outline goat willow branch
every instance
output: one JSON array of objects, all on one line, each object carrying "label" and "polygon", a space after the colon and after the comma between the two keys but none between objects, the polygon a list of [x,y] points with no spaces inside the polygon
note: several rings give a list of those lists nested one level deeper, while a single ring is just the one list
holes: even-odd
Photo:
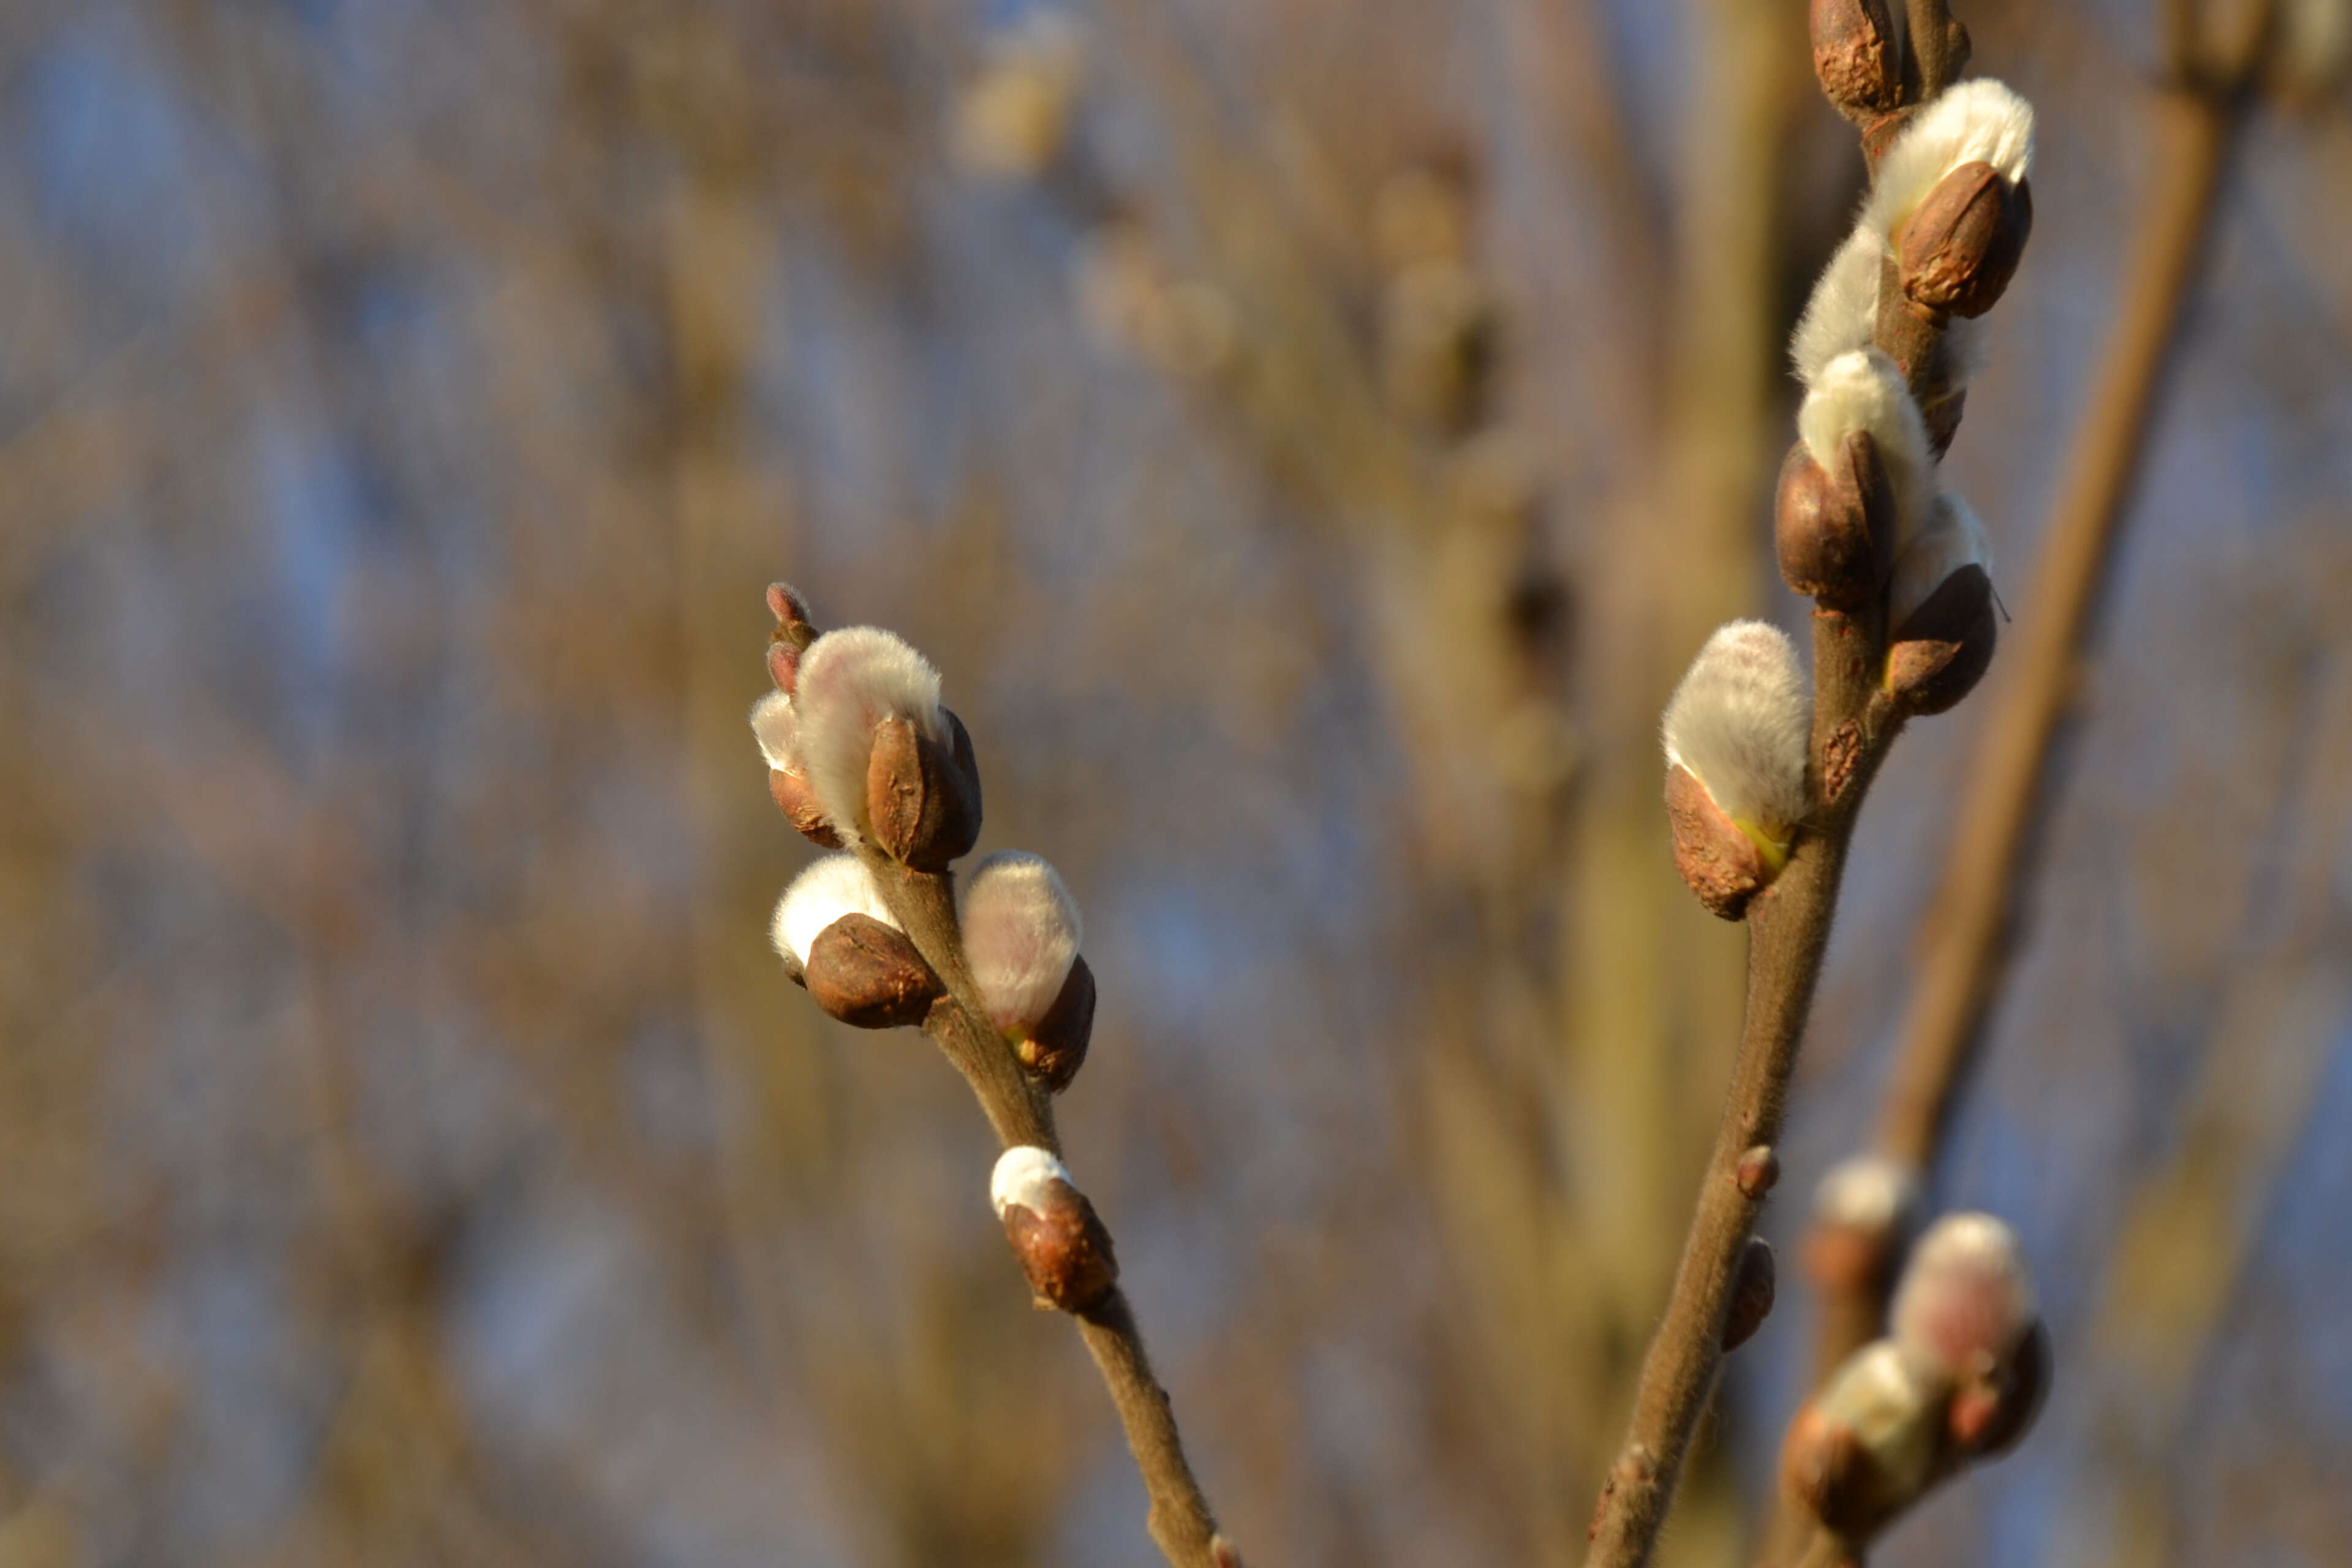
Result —
[{"label": "goat willow branch", "polygon": [[1240,1568],[1187,1461],[1168,1395],[1154,1375],[1131,1303],[1118,1285],[1110,1234],[1061,1163],[1051,1099],[1083,1062],[1094,1012],[1094,979],[1078,952],[1078,913],[1052,868],[1034,856],[1001,852],[980,862],[959,890],[950,865],[972,849],[981,824],[979,774],[962,723],[938,703],[937,672],[892,634],[862,627],[819,636],[797,594],[779,584],[768,595],[779,625],[768,662],[778,689],[753,708],[752,719],[779,807],[812,840],[845,851],[815,863],[787,892],[776,911],[772,936],[790,973],[834,1016],[866,1028],[919,1025],[967,1081],[1003,1148],[991,1194],[1037,1303],[1072,1316],[1117,1409],[1149,1496],[1148,1530],[1172,1568]]},{"label": "goat willow branch", "polygon": [[[1636,1568],[1649,1560],[1728,1342],[1727,1327],[1757,1220],[1777,1172],[1774,1146],[1833,917],[1850,838],[1872,779],[1907,718],[1943,711],[1965,697],[1987,667],[1996,633],[1983,532],[1964,502],[1937,488],[1935,463],[1956,432],[1975,357],[1946,339],[1955,319],[1983,315],[2005,289],[2031,227],[2031,109],[1997,82],[1946,86],[1967,61],[1967,34],[1940,4],[1911,5],[1911,38],[1899,53],[1885,0],[1814,0],[1814,57],[1825,90],[1864,131],[1876,178],[1853,232],[1825,271],[1791,347],[1807,394],[1776,507],[1776,545],[1786,581],[1814,600],[1811,710],[1801,751],[1788,754],[1789,707],[1779,682],[1727,661],[1738,647],[1762,645],[1734,625],[1704,648],[1666,713],[1667,792],[1678,869],[1710,910],[1750,925],[1746,1015],[1727,1100],[1662,1323],[1643,1361],[1628,1437],[1607,1479],[1593,1521],[1588,1568]],[[2031,1399],[1950,1375],[1927,1352],[1890,1343],[1882,1358],[1915,1398],[1916,1425],[1937,1424],[1932,1454],[1953,1466],[2020,1431]],[[1830,1410],[1814,1424],[1826,1446],[1800,1480],[1818,1518],[1854,1525],[1839,1542],[1852,1547],[1916,1493],[1872,1471],[1872,1454]],[[1770,779],[1795,767],[1801,809],[1775,808]],[[2021,1330],[1994,1349],[2003,1373],[2030,1336]]]},{"label": "goat willow branch", "polygon": [[[1925,928],[1932,933],[1899,1030],[1875,1146],[1892,1176],[1916,1188],[1937,1163],[1953,1110],[1970,1073],[2008,950],[2026,850],[2047,804],[2051,768],[2122,525],[2168,359],[2199,277],[2234,138],[2250,108],[2268,18],[2251,7],[2210,68],[2201,61],[2193,5],[2168,15],[2167,47],[2175,69],[2158,100],[2158,183],[2125,255],[2131,259],[2109,345],[2074,440],[2069,465],[2032,579],[2033,593],[2011,679],[2000,691],[1958,799],[1959,814]],[[1902,1226],[1885,1223],[1841,1237],[1833,1205],[1822,1211],[1810,1250],[1836,1265],[1820,1272],[1823,1326],[1816,1350],[1815,1385],[1880,1331],[1894,1284]]]}]

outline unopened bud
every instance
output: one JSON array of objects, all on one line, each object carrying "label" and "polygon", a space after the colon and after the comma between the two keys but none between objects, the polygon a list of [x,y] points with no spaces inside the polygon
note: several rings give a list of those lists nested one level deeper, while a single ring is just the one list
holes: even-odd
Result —
[{"label": "unopened bud", "polygon": [[1852,609],[1874,598],[1886,579],[1896,530],[1895,491],[1870,434],[1858,430],[1849,433],[1827,467],[1816,461],[1803,441],[1793,445],[1781,472],[1776,503],[1776,547],[1784,580],[1794,593],[1814,598],[1829,608]]},{"label": "unopened bud", "polygon": [[992,1200],[1039,1306],[1076,1313],[1093,1307],[1115,1283],[1118,1273],[1108,1234],[1061,1162],[1041,1148],[1016,1145],[1001,1155],[992,1178]]},{"label": "unopened bud", "polygon": [[1893,23],[1885,0],[1811,0],[1810,22],[1814,69],[1826,97],[1846,116],[1858,121],[1893,110],[1900,104],[1901,79]]},{"label": "unopened bud", "polygon": [[[1777,628],[1759,621],[1736,621],[1719,627],[1702,648],[1669,701],[1661,725],[1668,771],[1666,795],[1679,870],[1708,908],[1725,918],[1738,919],[1749,896],[1779,875],[1806,808],[1806,759],[1811,704],[1790,639]],[[1749,843],[1744,850],[1727,827]]]},{"label": "unopened bud", "polygon": [[1938,496],[1930,523],[1898,556],[1888,590],[1888,622],[1892,627],[1885,685],[1911,714],[1932,715],[1948,711],[1973,689],[1988,668],[1998,641],[1998,622],[1989,571],[1990,549],[1980,522],[1958,496]]},{"label": "unopened bud", "polygon": [[1914,116],[1881,159],[1862,220],[1892,244],[1930,194],[1956,171],[1971,163],[1988,163],[2000,179],[2014,186],[2025,179],[2032,158],[2034,118],[2031,105],[2003,84],[1991,79],[1971,79],[1950,87]]},{"label": "unopened bud", "polygon": [[819,635],[807,601],[793,585],[779,582],[771,584],[766,591],[766,604],[778,623],[772,635],[772,642],[787,645],[796,651],[805,649]]},{"label": "unopened bud", "polygon": [[1067,1088],[1087,1058],[1097,1003],[1097,988],[1093,972],[1082,954],[1074,959],[1059,996],[1026,1037],[1016,1043],[1016,1054],[1021,1062],[1052,1091],[1057,1093]]},{"label": "unopened bud", "polygon": [[803,984],[826,1014],[856,1027],[877,1029],[919,1025],[945,989],[908,937],[894,927],[866,914],[849,913],[830,923],[814,941],[805,958]]},{"label": "unopened bud", "polygon": [[982,788],[969,735],[958,716],[942,708],[938,712],[944,737],[936,737],[915,719],[893,716],[877,725],[866,780],[868,825],[875,843],[896,859],[917,870],[939,872],[974,847],[982,825]]},{"label": "unopened bud", "polygon": [[1775,1301],[1778,1271],[1772,1248],[1764,1237],[1749,1236],[1737,1267],[1731,1297],[1722,1331],[1721,1347],[1727,1353],[1750,1339],[1766,1321]]},{"label": "unopened bud", "polygon": [[2038,1306],[2015,1235],[1999,1219],[1981,1213],[1948,1215],[1928,1228],[1915,1247],[1891,1308],[1892,1337],[1916,1354],[1931,1360],[1960,1381],[1987,1377],[2009,1363],[2038,1319]]},{"label": "unopened bud", "polygon": [[1934,319],[1953,315],[1972,318],[1983,315],[1999,300],[2014,274],[2032,228],[2032,208],[2030,183],[2011,183],[1988,163],[1963,163],[1940,181],[1904,222],[1895,238],[1906,297]]}]

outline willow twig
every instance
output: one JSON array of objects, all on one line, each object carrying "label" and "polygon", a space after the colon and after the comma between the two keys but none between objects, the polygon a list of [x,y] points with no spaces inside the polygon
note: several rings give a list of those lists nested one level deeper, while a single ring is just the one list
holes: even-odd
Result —
[{"label": "willow twig", "polygon": [[[925,1031],[962,1074],[1004,1149],[1025,1145],[1060,1153],[1048,1091],[1023,1070],[1004,1038],[989,1025],[965,955],[957,920],[951,875],[911,870],[866,842],[858,851],[897,921],[949,991],[925,1019]],[[1238,1568],[1238,1559],[1218,1535],[1214,1516],[1184,1453],[1168,1394],[1154,1375],[1133,1310],[1123,1291],[1115,1283],[1076,1317],[1082,1339],[1100,1371],[1137,1463],[1149,1500],[1148,1530],[1172,1568]]]},{"label": "willow twig", "polygon": [[1729,1095],[1665,1313],[1643,1363],[1629,1437],[1609,1476],[1594,1521],[1587,1568],[1635,1568],[1648,1560],[1722,1358],[1722,1331],[1741,1255],[1769,1188],[1769,1161],[1749,1154],[1777,1142],[1805,1024],[1835,911],[1845,854],[1866,788],[1902,722],[1879,682],[1885,649],[1875,608],[1859,615],[1817,609],[1814,618],[1815,697],[1811,756],[1818,808],[1777,880],[1750,902],[1748,1006]]}]

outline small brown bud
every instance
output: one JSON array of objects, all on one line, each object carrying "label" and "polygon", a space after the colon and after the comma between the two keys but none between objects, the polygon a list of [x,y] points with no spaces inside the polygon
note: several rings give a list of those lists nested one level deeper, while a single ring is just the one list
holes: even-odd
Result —
[{"label": "small brown bud", "polygon": [[1244,1568],[1242,1557],[1235,1547],[1222,1533],[1213,1537],[1211,1543],[1212,1561],[1215,1568]]},{"label": "small brown bud", "polygon": [[1040,1079],[1051,1091],[1058,1093],[1066,1089],[1086,1059],[1097,1002],[1096,980],[1082,954],[1073,960],[1070,972],[1057,998],[1029,1036],[1019,1041],[1015,1051],[1023,1065]]},{"label": "small brown bud", "polygon": [[1943,178],[1906,220],[1895,240],[1906,297],[1933,316],[1980,317],[1996,304],[2013,276],[2032,228],[2032,210],[2029,183],[2009,183],[1990,163],[1973,162],[1962,164]]},{"label": "small brown bud", "polygon": [[968,732],[951,710],[940,710],[950,735],[946,745],[928,735],[912,718],[887,717],[876,726],[867,771],[867,809],[874,842],[895,858],[916,870],[940,872],[974,847],[982,823],[980,783]]},{"label": "small brown bud", "polygon": [[857,1028],[887,1028],[919,1024],[945,990],[906,935],[869,915],[852,912],[830,923],[809,946],[803,983],[825,1013]]},{"label": "small brown bud", "polygon": [[1848,117],[1859,121],[1895,109],[1900,103],[1901,78],[1892,21],[1885,0],[1811,0],[1810,19],[1814,70],[1827,99]]},{"label": "small brown bud", "polygon": [[833,849],[842,848],[842,842],[818,802],[812,784],[805,773],[772,768],[770,772],[772,795],[779,808],[803,837],[823,847]]},{"label": "small brown bud", "polygon": [[772,583],[766,590],[766,602],[778,625],[771,636],[773,642],[788,645],[794,652],[804,650],[819,635],[813,622],[807,601],[793,586],[782,583]]},{"label": "small brown bud", "polygon": [[1771,1190],[1779,1179],[1780,1165],[1777,1153],[1770,1145],[1757,1144],[1744,1152],[1736,1166],[1735,1178],[1742,1194],[1751,1198],[1760,1198]]},{"label": "small brown bud", "polygon": [[1752,1337],[1768,1317],[1776,1298],[1777,1268],[1772,1248],[1761,1237],[1749,1237],[1737,1266],[1732,1294],[1722,1331],[1721,1345],[1724,1352],[1733,1351]]},{"label": "small brown bud", "polygon": [[1749,899],[1769,882],[1774,869],[1767,865],[1761,847],[1724,813],[1696,776],[1679,765],[1667,769],[1665,795],[1676,867],[1685,882],[1710,911],[1726,920],[1741,920]]},{"label": "small brown bud", "polygon": [[1776,543],[1782,576],[1793,592],[1815,598],[1829,608],[1853,609],[1869,600],[1885,583],[1895,531],[1895,493],[1891,479],[1869,433],[1856,430],[1848,434],[1830,469],[1816,462],[1802,441],[1793,445],[1782,468],[1776,503]]},{"label": "small brown bud", "polygon": [[998,1162],[991,1194],[1039,1307],[1076,1313],[1093,1307],[1116,1282],[1118,1269],[1110,1238],[1084,1194],[1077,1191],[1061,1163],[1042,1149],[1024,1146],[1007,1150]]},{"label": "small brown bud", "polygon": [[1933,715],[1946,712],[1968,696],[1988,669],[1999,637],[1990,577],[1981,565],[1969,564],[1955,571],[1895,630],[1888,656],[1886,688],[1912,715]]}]

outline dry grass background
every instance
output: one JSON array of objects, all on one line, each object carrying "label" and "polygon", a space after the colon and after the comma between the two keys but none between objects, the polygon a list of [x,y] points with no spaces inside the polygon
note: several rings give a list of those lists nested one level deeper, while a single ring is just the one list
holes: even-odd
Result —
[{"label": "dry grass background", "polygon": [[[1146,1564],[1138,1489],[1092,1375],[1062,1327],[1031,1314],[982,1197],[992,1148],[955,1079],[915,1036],[854,1036],[822,1020],[765,950],[765,910],[805,852],[774,816],[740,714],[761,688],[762,584],[790,576],[829,619],[892,625],[932,656],[979,743],[992,847],[1050,854],[1082,901],[1104,999],[1091,1063],[1063,1107],[1073,1163],[1108,1213],[1204,1481],[1254,1563],[1570,1563],[1686,1215],[1734,1031],[1739,943],[1675,886],[1657,797],[1654,715],[1705,631],[1735,613],[1796,614],[1769,573],[1766,505],[1792,404],[1780,343],[1860,184],[1852,137],[1813,92],[1792,8],[1740,3],[1110,0],[1078,10],[1067,135],[1034,177],[974,168],[971,115],[1003,121],[1010,8],[921,1],[23,4],[0,16],[0,1563]],[[2352,1553],[2352,1381],[2340,1214],[2352,1195],[2352,113],[2284,80],[2244,142],[2166,394],[1989,1045],[1937,1188],[2020,1226],[2057,1341],[2058,1394],[2026,1448],[1941,1497],[1882,1553],[1887,1563],[2334,1563]],[[1968,5],[1979,62],[2039,107],[2038,228],[1948,471],[1988,518],[2012,614],[2098,347],[2132,215],[2157,180],[2145,137],[2156,23],[2142,6]],[[1869,1119],[1982,696],[1898,747],[1866,816],[1810,1049],[1775,1234]],[[1736,1370],[1667,1542],[1677,1563],[1735,1561],[1806,1357],[1804,1292],[1785,1279],[1782,1306]]]}]

